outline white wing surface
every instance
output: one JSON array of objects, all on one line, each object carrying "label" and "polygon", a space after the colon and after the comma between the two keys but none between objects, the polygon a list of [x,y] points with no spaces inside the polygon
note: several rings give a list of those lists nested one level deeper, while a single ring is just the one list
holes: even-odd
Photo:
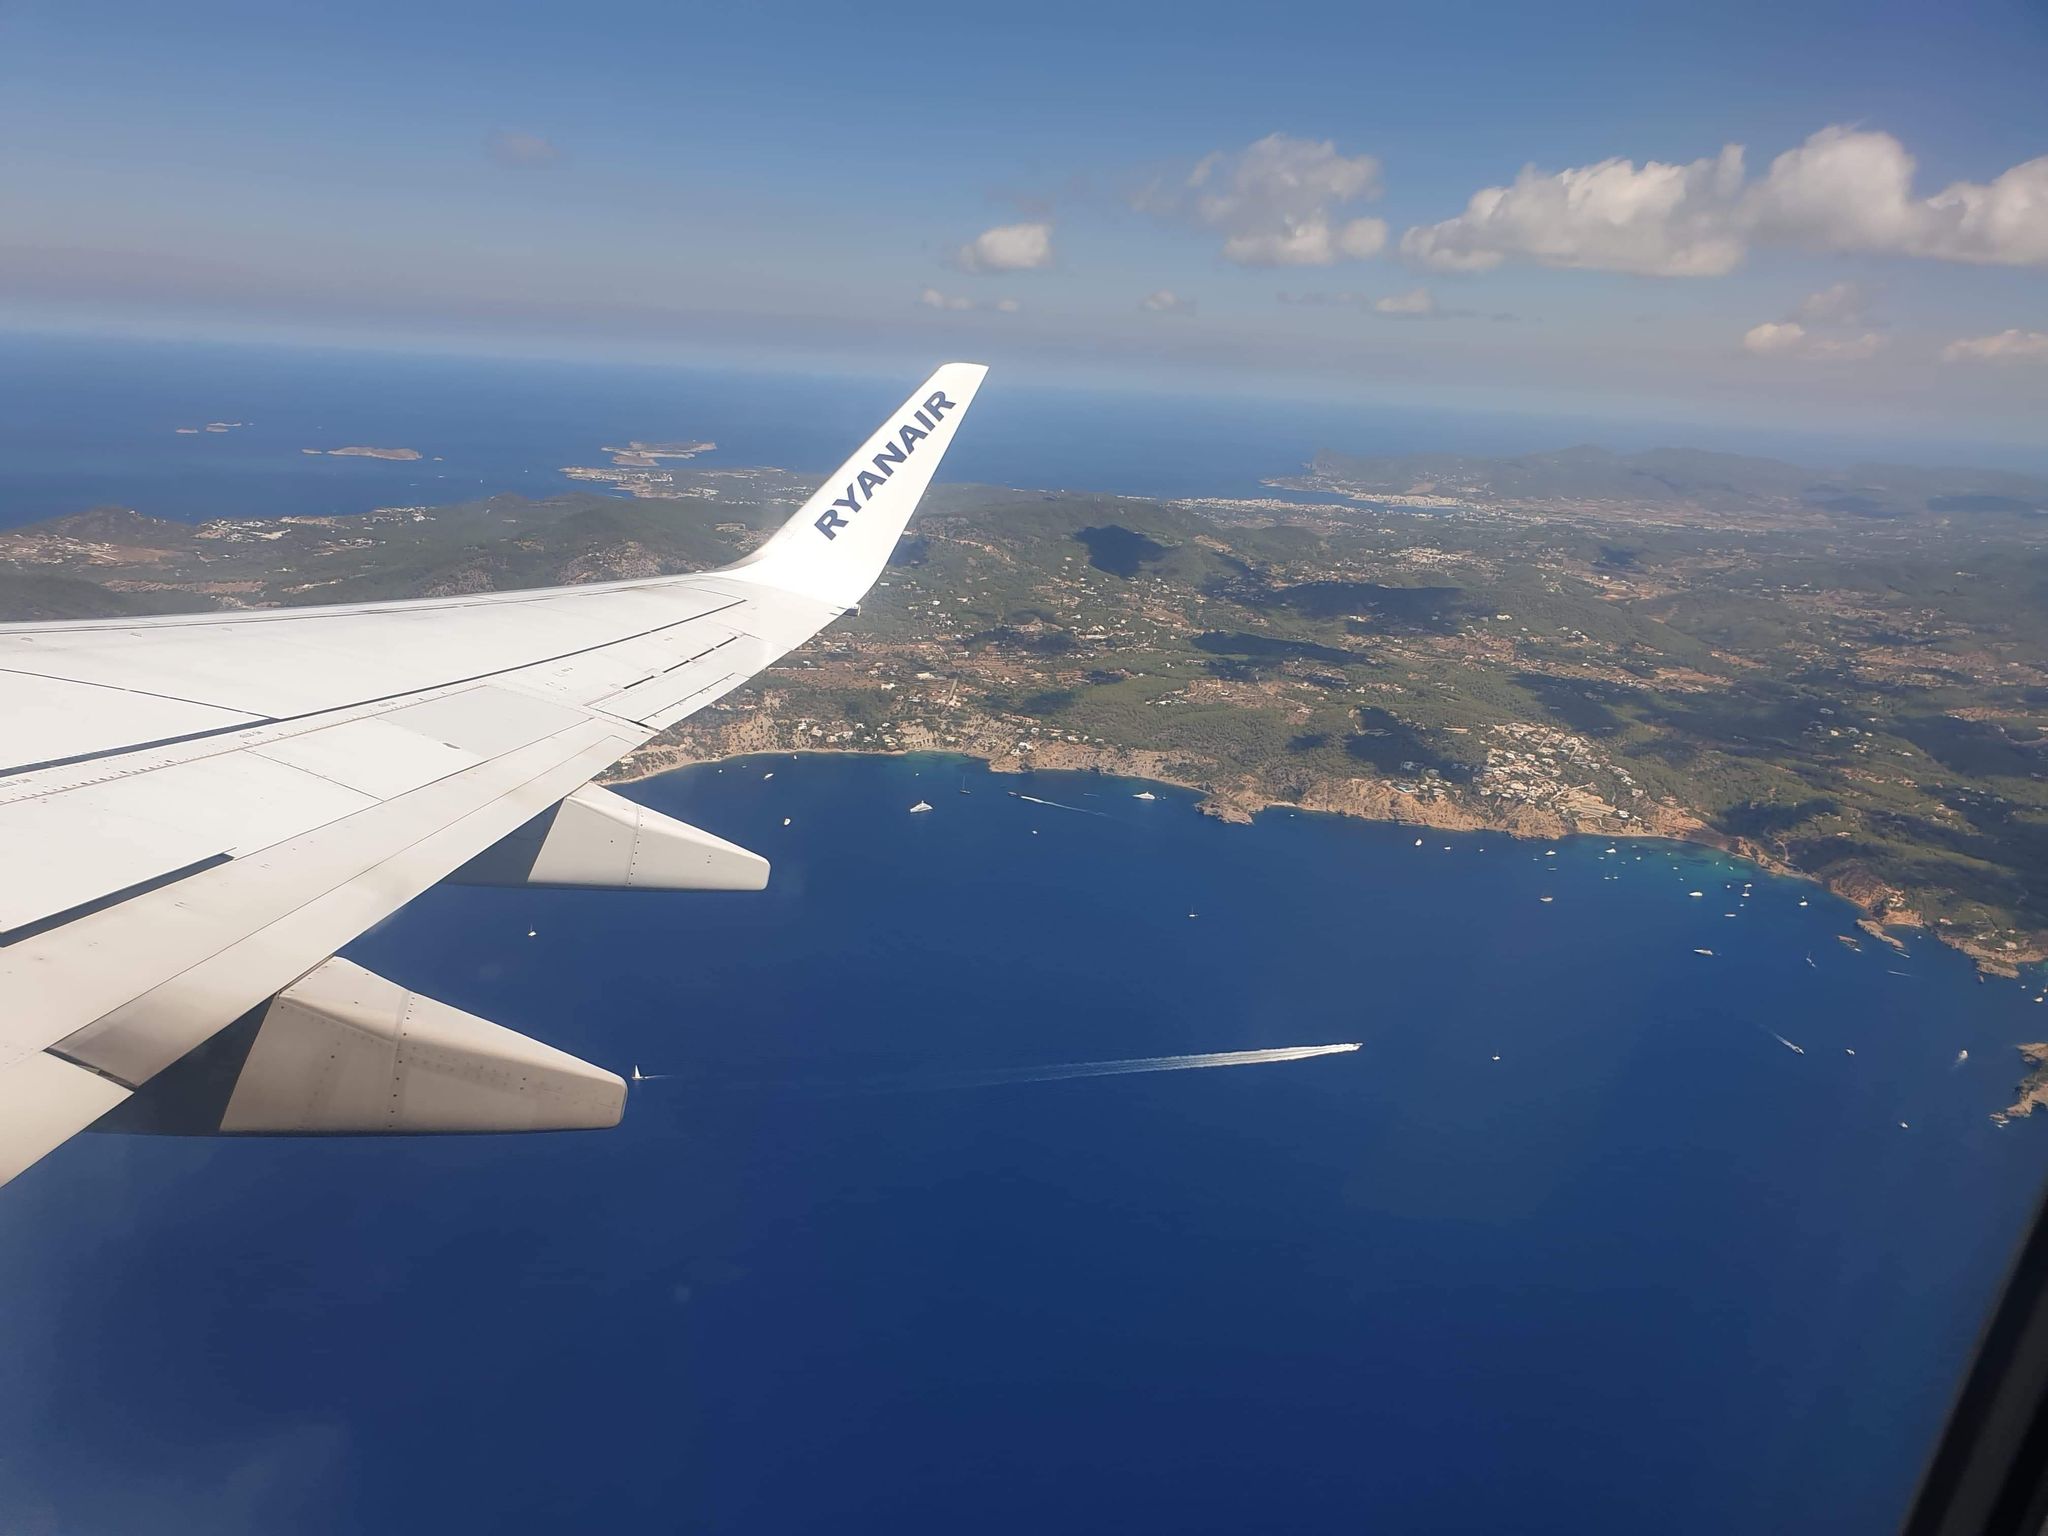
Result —
[{"label": "white wing surface", "polygon": [[739,565],[704,574],[396,603],[0,627],[0,1183],[96,1120],[128,1129],[264,1133],[546,1129],[612,1125],[621,1113],[625,1085],[612,1074],[332,958],[336,950],[439,880],[689,889],[759,889],[767,864],[747,851],[587,784],[594,775],[656,734],[730,692],[860,601],[884,566],[986,372],[978,364],[941,367],[767,543]]}]

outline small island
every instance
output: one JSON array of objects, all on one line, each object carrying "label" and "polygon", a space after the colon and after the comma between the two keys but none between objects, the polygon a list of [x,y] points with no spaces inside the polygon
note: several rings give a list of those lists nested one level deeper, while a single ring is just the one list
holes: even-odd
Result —
[{"label": "small island", "polygon": [[359,457],[398,461],[416,461],[422,457],[421,451],[415,449],[366,446],[346,446],[324,450],[310,449],[301,451],[309,453],[324,453],[329,456]]},{"label": "small island", "polygon": [[612,456],[612,464],[619,467],[654,468],[663,459],[687,460],[715,449],[716,443],[709,441],[681,442],[642,442],[635,439],[622,448],[608,445],[600,450]]}]

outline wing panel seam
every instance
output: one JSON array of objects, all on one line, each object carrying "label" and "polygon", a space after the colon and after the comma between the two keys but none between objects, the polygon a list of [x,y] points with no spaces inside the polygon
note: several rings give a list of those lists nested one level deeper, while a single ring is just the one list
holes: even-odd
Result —
[{"label": "wing panel seam", "polygon": [[[362,708],[437,690],[482,682],[645,638],[746,605],[747,599],[733,598],[727,604],[644,630],[553,655],[522,662],[514,666],[432,684],[425,688],[405,690],[295,715],[252,718],[245,722],[145,743],[129,744],[42,762],[0,768],[0,779],[56,768],[112,758],[147,749],[276,725],[291,724],[348,709]],[[108,686],[37,672],[29,675],[85,686]],[[200,707],[231,710],[235,707],[192,700],[176,700]]]},{"label": "wing panel seam", "polygon": [[35,919],[0,932],[0,949],[32,938],[121,903],[150,893],[232,860],[233,855],[222,851]]}]

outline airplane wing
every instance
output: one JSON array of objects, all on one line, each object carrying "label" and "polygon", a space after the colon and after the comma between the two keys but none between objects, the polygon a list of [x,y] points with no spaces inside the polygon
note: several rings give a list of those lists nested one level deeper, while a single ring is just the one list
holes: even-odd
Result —
[{"label": "airplane wing", "polygon": [[89,1125],[185,1133],[378,1133],[578,1128],[616,1124],[626,1089],[615,1075],[333,957],[339,948],[438,881],[676,889],[760,889],[768,865],[750,852],[588,784],[613,761],[737,687],[858,603],[880,573],[985,375],[983,366],[949,363],[931,376],[782,528],[745,561],[713,573],[403,602],[0,627],[0,1183]]}]

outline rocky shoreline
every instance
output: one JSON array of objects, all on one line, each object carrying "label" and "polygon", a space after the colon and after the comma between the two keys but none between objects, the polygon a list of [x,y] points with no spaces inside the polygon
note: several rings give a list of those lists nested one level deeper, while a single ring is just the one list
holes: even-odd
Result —
[{"label": "rocky shoreline", "polygon": [[[1221,782],[1190,771],[1184,755],[1047,740],[1030,746],[917,739],[922,733],[906,729],[893,747],[793,744],[767,718],[758,714],[694,728],[688,741],[651,744],[623,759],[604,779],[611,783],[630,782],[689,766],[764,753],[903,756],[922,752],[945,753],[983,762],[994,772],[1091,771],[1172,785],[1201,795],[1199,810],[1226,822],[1247,823],[1262,809],[1304,810],[1442,831],[1493,831],[1533,840],[1575,835],[1670,839],[1715,848],[1783,876],[1812,881],[1860,910],[1858,926],[1867,935],[1903,951],[1902,932],[1926,934],[1966,955],[1986,974],[2016,980],[2023,966],[2048,962],[2048,935],[1996,952],[1970,938],[1926,923],[1898,892],[1854,869],[1822,878],[1798,869],[1749,839],[1727,836],[1680,807],[1660,803],[1630,817],[1573,818],[1538,806],[1516,804],[1500,810],[1442,791],[1411,793],[1383,779],[1311,779],[1296,798],[1278,797],[1251,775]],[[2048,1104],[2048,1067],[2043,1067],[2043,1102]]]},{"label": "rocky shoreline", "polygon": [[1993,1116],[1994,1120],[2002,1124],[2012,1119],[2029,1117],[2037,1107],[2048,1107],[2048,1043],[2025,1043],[2017,1047],[2028,1063],[2029,1070],[2016,1086],[2017,1097],[2014,1103]]}]

